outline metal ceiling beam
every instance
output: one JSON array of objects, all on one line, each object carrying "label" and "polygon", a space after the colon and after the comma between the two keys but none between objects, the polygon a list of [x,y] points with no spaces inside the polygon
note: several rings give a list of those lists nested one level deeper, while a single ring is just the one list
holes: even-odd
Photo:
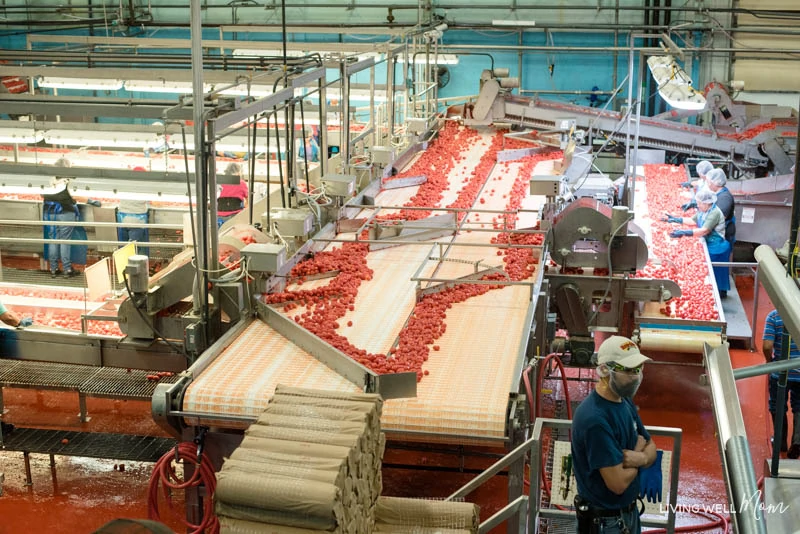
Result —
[{"label": "metal ceiling beam", "polygon": [[[28,44],[36,43],[81,44],[88,46],[112,46],[125,45],[138,48],[190,48],[190,40],[186,39],[164,38],[138,38],[116,37],[85,36],[51,35],[32,34],[27,36]],[[304,42],[286,42],[286,50],[302,50],[317,49],[347,52],[361,52],[380,51],[379,48],[398,44],[387,42],[369,43]],[[262,50],[269,51],[282,49],[282,43],[278,41],[250,41],[228,40],[202,40],[203,49],[221,49],[225,50],[244,49]],[[324,33],[317,29],[312,30],[316,33]]]},{"label": "metal ceiling beam", "polygon": [[[50,50],[10,50],[6,49],[0,52],[0,59],[13,62],[29,64],[41,64],[48,65],[54,62],[85,64],[95,67],[103,67],[124,68],[132,65],[159,66],[173,65],[188,68],[186,59],[190,56],[183,54],[149,54],[137,54],[123,53]],[[204,63],[210,68],[226,69],[236,67],[246,67],[263,68],[273,66],[283,65],[284,61],[276,56],[266,57],[218,55],[208,55],[203,56]],[[318,65],[320,58],[313,53],[302,57],[291,57],[286,59],[286,64],[292,67],[307,67]]]},{"label": "metal ceiling beam", "polygon": [[46,95],[9,94],[0,94],[0,109],[7,113],[18,114],[51,115],[98,117],[117,117],[147,119],[192,120],[192,110],[191,106],[180,108],[176,107],[173,101],[134,100],[122,98],[102,98],[87,102],[86,97],[57,97]]},{"label": "metal ceiling beam", "polygon": [[[80,67],[71,67],[40,65],[36,66],[15,66],[7,64],[0,64],[0,76],[4,76],[78,78],[161,81],[192,82],[192,75],[190,69],[117,68],[111,69]],[[237,80],[242,81],[249,79],[251,83],[269,85],[282,76],[282,72],[262,72],[242,69],[221,71],[217,70],[204,70],[204,77],[205,81],[212,84],[223,83],[233,83]]]}]

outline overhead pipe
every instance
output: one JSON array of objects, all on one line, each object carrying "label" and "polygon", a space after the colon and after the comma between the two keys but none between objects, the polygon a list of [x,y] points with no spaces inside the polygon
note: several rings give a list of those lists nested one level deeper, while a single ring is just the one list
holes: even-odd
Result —
[{"label": "overhead pipe", "polygon": [[[464,49],[466,51],[478,49],[501,51],[515,51],[519,50],[550,53],[554,51],[567,52],[587,52],[592,53],[625,52],[630,51],[630,47],[611,46],[599,47],[559,46],[554,47],[550,46],[527,45],[523,46],[515,45],[506,45],[450,44],[439,47],[456,54],[459,54],[458,50]],[[722,48],[708,49],[696,47],[684,47],[685,52],[710,54],[736,52],[758,52],[762,54],[800,54],[800,49],[774,49],[752,48]],[[633,50],[648,53],[663,53],[662,48],[644,47],[637,47]]]},{"label": "overhead pipe", "polygon": [[[586,31],[594,33],[628,31],[671,31],[675,29],[664,25],[653,27],[642,24],[569,24],[543,23],[536,26],[536,30]],[[682,26],[680,31],[701,31],[720,30],[730,32],[770,35],[800,35],[800,31],[790,28],[753,26],[729,27],[713,27],[709,25],[695,24],[689,26]],[[23,23],[32,26],[62,26],[49,29],[52,31],[58,31],[85,28],[108,24],[109,19],[91,18],[82,21],[78,24],[68,24],[64,19],[25,21],[0,20],[0,26],[18,26]],[[287,23],[287,28],[318,29],[322,30],[341,29],[343,34],[350,30],[385,30],[386,22],[376,22],[332,24],[328,23],[307,23],[297,24]],[[185,28],[188,24],[177,22],[155,22],[149,19],[145,21],[136,21],[135,25],[143,27],[166,28]],[[497,27],[481,24],[451,23],[449,28],[460,30],[487,30],[499,31]],[[280,25],[268,24],[249,25],[241,24],[242,31],[247,31],[247,27],[269,28],[280,29]],[[393,23],[391,27],[398,30],[417,27],[412,23]],[[203,27],[209,28],[231,27],[230,23],[216,23],[206,22]],[[30,33],[29,29],[4,35],[26,35]],[[52,13],[52,10],[44,9],[40,13]],[[185,6],[165,6],[175,8],[185,9]],[[209,8],[229,6],[210,6]],[[614,18],[618,20],[618,11]]]},{"label": "overhead pipe", "polygon": [[[679,6],[661,6],[656,9],[663,12],[670,11],[701,14],[712,13],[724,13],[754,15],[763,17],[768,16],[779,19],[796,20],[793,12],[781,9],[770,10],[764,9],[755,10],[746,8],[720,7],[706,6],[699,7]],[[514,11],[551,11],[555,10],[574,11],[598,11],[598,6],[593,4],[575,5],[551,4],[519,5],[515,4]],[[352,1],[338,3],[313,3],[309,2],[295,3],[283,3],[287,9],[340,8],[352,10],[353,6]],[[374,9],[398,11],[403,10],[419,10],[419,6],[410,3],[400,4],[360,3],[356,6],[361,9]],[[495,4],[448,4],[436,3],[436,9],[454,9],[509,10],[509,8]],[[185,9],[189,6],[185,3],[174,3],[172,4],[159,4],[151,7],[159,9]],[[618,7],[619,11],[650,11],[653,7],[630,5]],[[216,8],[230,10],[230,4],[205,4],[202,9],[207,10]],[[94,9],[118,10],[118,4],[94,5]],[[23,6],[6,6],[3,10],[10,10],[17,8],[24,10],[36,9]],[[248,5],[239,5],[240,8],[250,7],[263,9],[263,5],[256,3]],[[76,6],[80,9],[86,9],[87,5]],[[423,23],[419,19],[418,24]],[[600,11],[604,10],[601,6]]]}]

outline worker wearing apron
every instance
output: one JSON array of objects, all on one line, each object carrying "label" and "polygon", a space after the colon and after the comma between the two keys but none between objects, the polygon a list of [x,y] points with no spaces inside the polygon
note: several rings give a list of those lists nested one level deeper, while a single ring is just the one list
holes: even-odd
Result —
[{"label": "worker wearing apron", "polygon": [[[717,194],[707,188],[702,188],[696,195],[698,210],[691,218],[675,217],[667,214],[666,221],[684,224],[696,223],[697,229],[676,229],[669,236],[675,238],[689,236],[705,237],[706,242],[711,262],[725,262],[729,261],[731,245],[725,238],[725,218],[720,208],[716,206]],[[730,286],[729,269],[725,267],[713,267],[716,282],[721,298],[726,298]]]},{"label": "worker wearing apron", "polygon": [[[48,221],[73,222],[79,220],[79,213],[78,208],[68,189],[68,179],[56,177],[53,182],[48,193],[42,194],[43,200],[43,220]],[[46,255],[48,259],[52,279],[60,274],[59,263],[60,258],[64,276],[68,278],[76,274],[72,267],[72,246],[67,243],[46,244]],[[44,226],[45,239],[57,239],[65,241],[71,240],[75,231],[75,226],[57,226]],[[62,157],[54,165],[58,167],[70,167],[70,163]]]}]

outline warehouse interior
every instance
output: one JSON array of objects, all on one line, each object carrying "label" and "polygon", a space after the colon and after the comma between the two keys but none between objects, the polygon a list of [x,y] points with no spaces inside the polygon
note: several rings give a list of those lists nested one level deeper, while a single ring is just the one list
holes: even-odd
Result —
[{"label": "warehouse interior", "polygon": [[[575,532],[577,485],[570,445],[572,412],[603,382],[596,351],[611,336],[626,336],[649,357],[634,404],[659,451],[657,492],[640,499],[642,532],[793,533],[800,524],[800,365],[789,342],[800,335],[798,271],[800,94],[800,11],[792,0],[564,0],[556,1],[332,0],[129,0],[125,2],[4,0],[0,8],[0,495],[0,532],[205,532],[209,533],[400,532]],[[702,229],[706,209],[716,210],[719,186],[731,199],[724,258]]]}]

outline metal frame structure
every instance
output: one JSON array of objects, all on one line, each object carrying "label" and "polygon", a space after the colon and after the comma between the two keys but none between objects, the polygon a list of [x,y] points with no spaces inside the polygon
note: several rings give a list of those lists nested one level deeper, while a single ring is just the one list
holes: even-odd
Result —
[{"label": "metal frame structure", "polygon": [[[531,437],[467,484],[446,498],[446,500],[462,499],[474,491],[499,472],[528,456],[531,462],[531,468],[528,478],[529,488],[537,488],[534,498],[524,495],[510,496],[508,505],[483,522],[478,529],[481,534],[487,533],[505,521],[509,521],[509,526],[516,532],[538,533],[540,519],[570,519],[574,517],[574,511],[565,511],[541,507],[541,493],[538,482],[542,468],[541,459],[542,436],[544,429],[549,428],[565,430],[571,428],[571,421],[545,418],[539,418],[534,422]],[[647,426],[647,430],[651,435],[672,437],[673,441],[672,458],[670,469],[670,497],[667,521],[647,520],[642,521],[643,526],[665,528],[669,534],[675,533],[675,513],[677,502],[677,490],[679,469],[682,446],[682,430],[678,428],[658,427]]]}]

